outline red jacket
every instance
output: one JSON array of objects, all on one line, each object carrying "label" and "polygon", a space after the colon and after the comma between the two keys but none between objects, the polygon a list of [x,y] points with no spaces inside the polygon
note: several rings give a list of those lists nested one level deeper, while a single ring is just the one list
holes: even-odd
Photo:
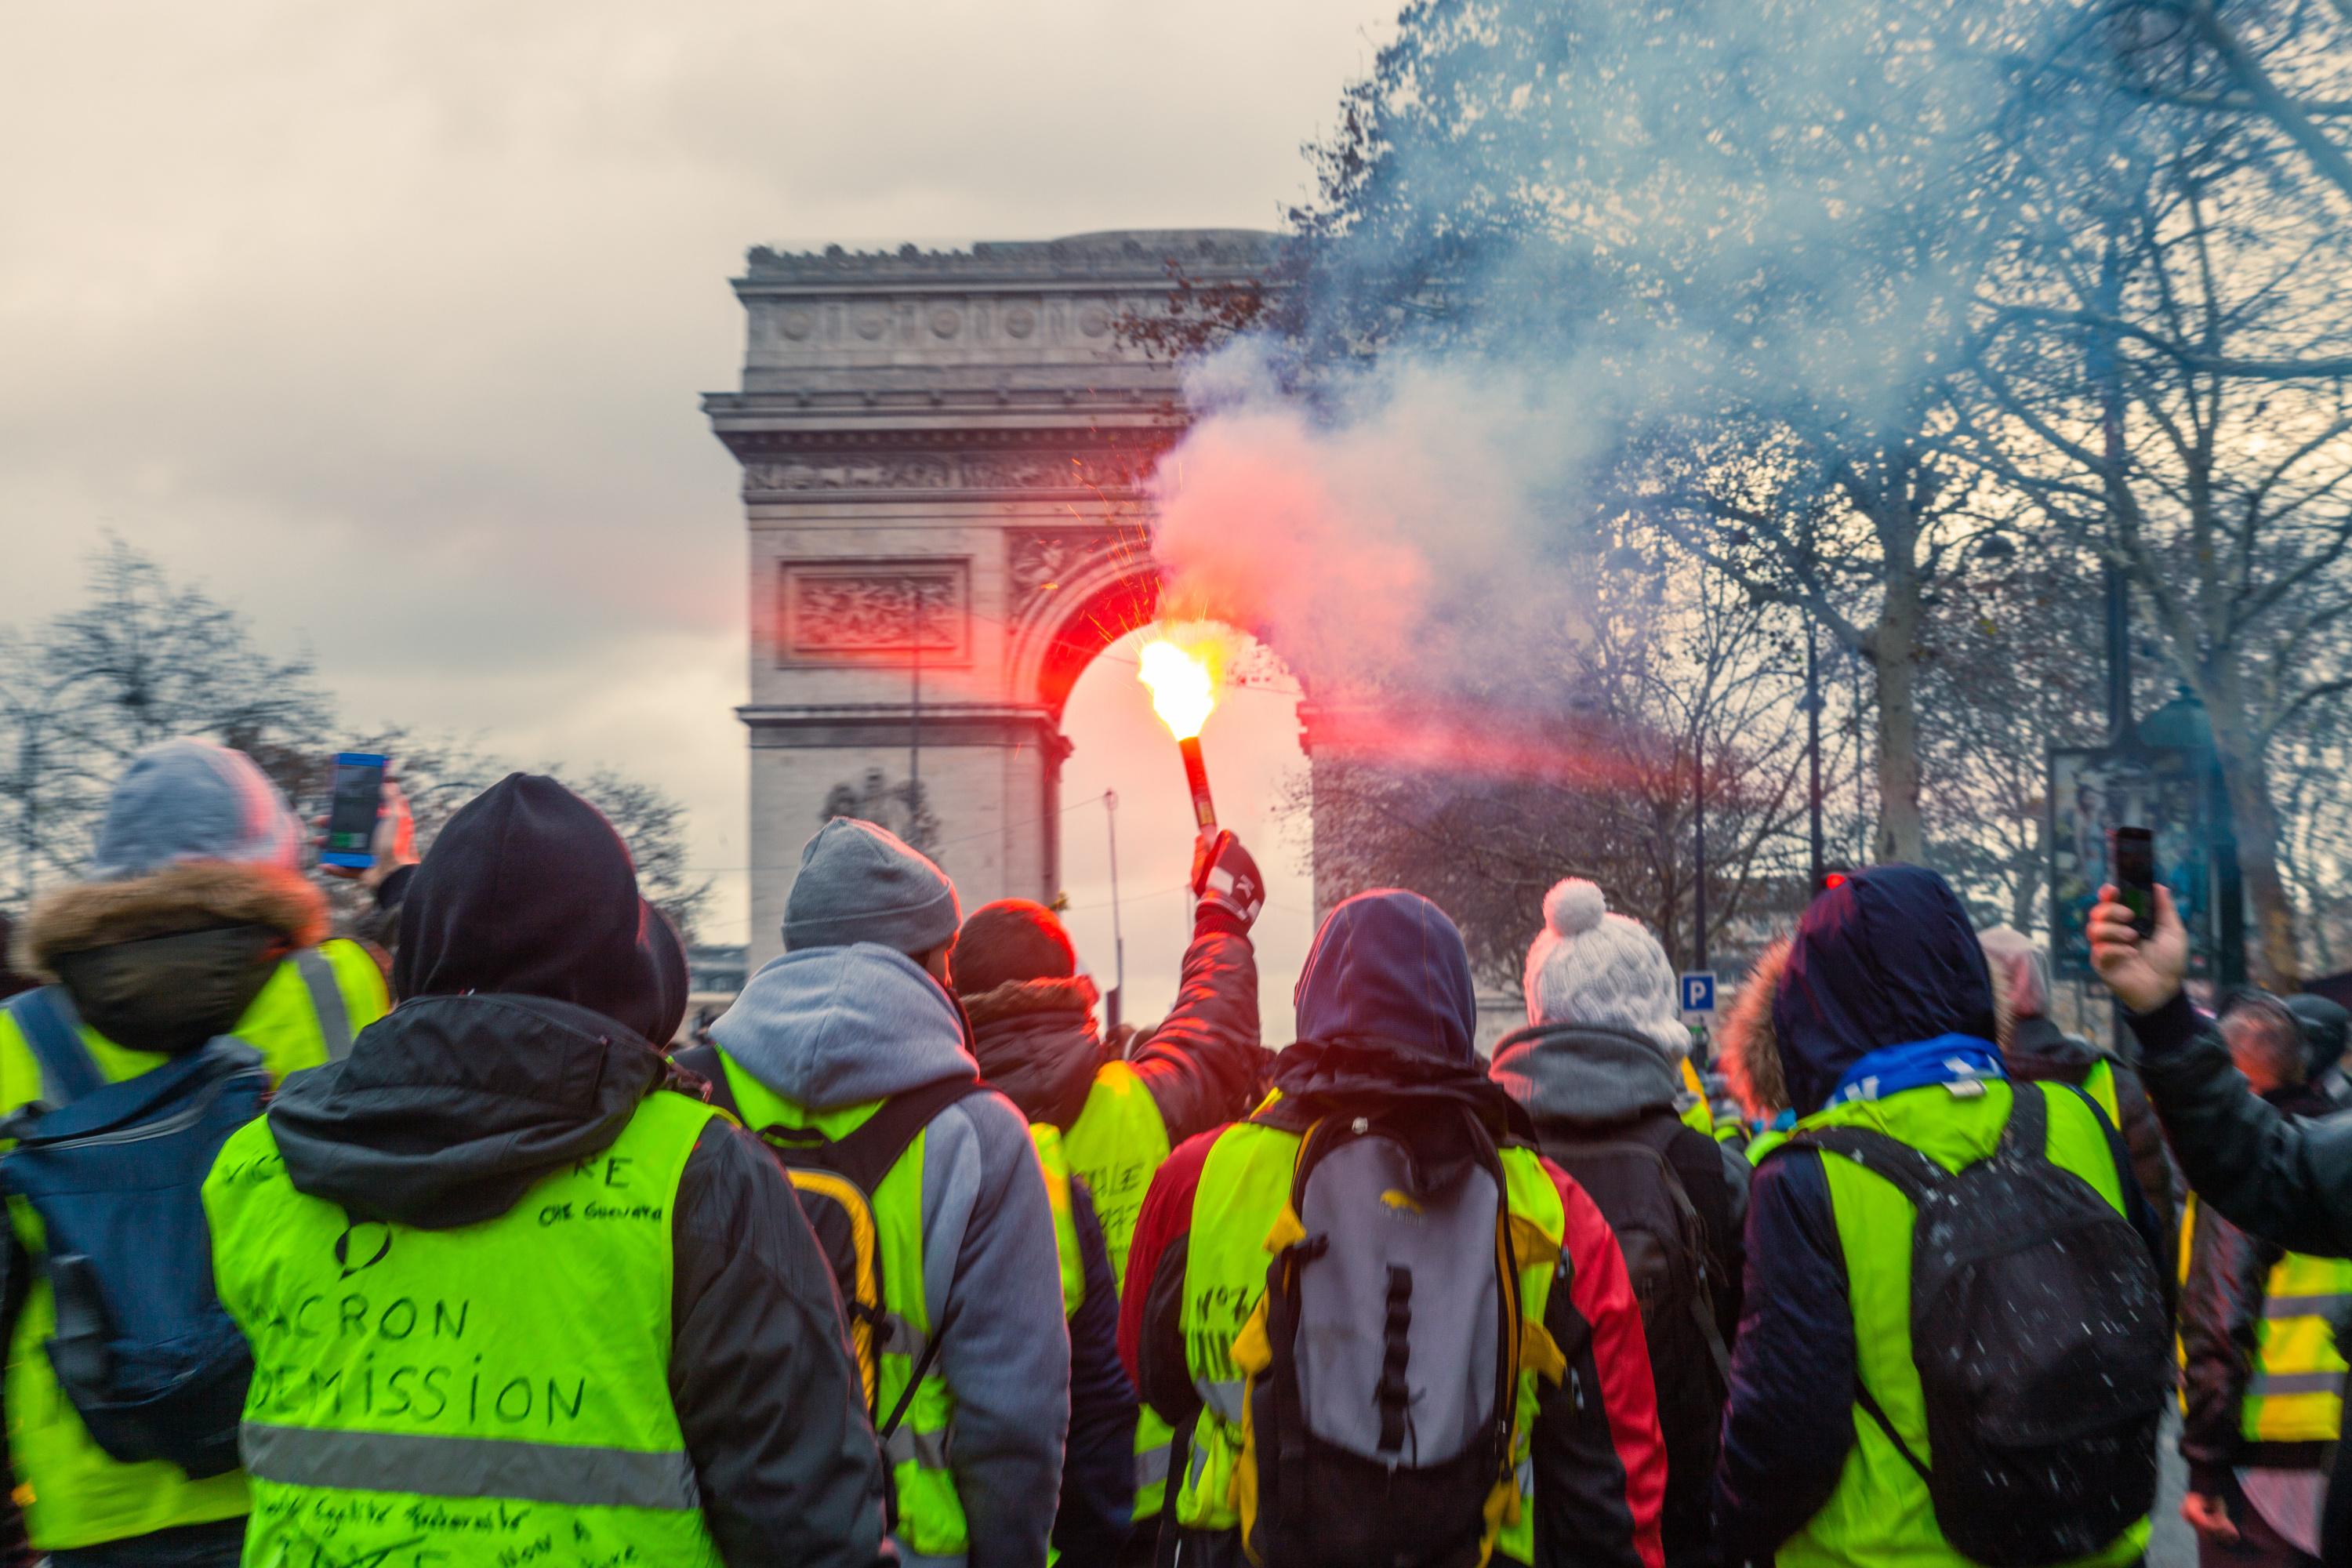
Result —
[{"label": "red jacket", "polygon": [[[1547,1161],[1566,1211],[1565,1279],[1556,1282],[1549,1301],[1546,1323],[1568,1362],[1569,1373],[1559,1385],[1545,1384],[1534,1439],[1536,1562],[1539,1568],[1662,1568],[1660,1521],[1666,1471],[1644,1331],[1617,1240],[1601,1215],[1574,1180]],[[1182,1279],[1194,1198],[1210,1148],[1225,1129],[1216,1127],[1179,1145],[1153,1182],[1134,1232],[1118,1335],[1121,1358],[1145,1400],[1178,1428],[1181,1447],[1201,1409],[1185,1362],[1181,1325]],[[1199,1555],[1221,1563],[1220,1542],[1203,1541]],[[1237,1541],[1231,1560],[1242,1560]]]}]

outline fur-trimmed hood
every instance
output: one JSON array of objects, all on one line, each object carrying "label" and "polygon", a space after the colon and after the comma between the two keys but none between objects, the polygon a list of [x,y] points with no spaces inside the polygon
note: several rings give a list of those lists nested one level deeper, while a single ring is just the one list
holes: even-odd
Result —
[{"label": "fur-trimmed hood", "polygon": [[52,889],[36,900],[28,916],[15,933],[14,966],[46,982],[59,981],[58,962],[68,955],[163,937],[230,927],[258,927],[278,933],[296,946],[314,946],[327,935],[328,911],[323,894],[299,872],[270,865],[191,860],[128,879],[81,883]]},{"label": "fur-trimmed hood", "polygon": [[986,992],[960,998],[974,1030],[1003,1020],[1044,1013],[1077,1013],[1090,1016],[1100,999],[1097,988],[1090,977],[1082,974],[1066,978],[1045,978],[1005,982]]},{"label": "fur-trimmed hood", "polygon": [[1773,1023],[1773,1007],[1792,944],[1786,937],[1775,941],[1754,962],[1717,1037],[1717,1064],[1747,1116],[1753,1121],[1769,1123],[1790,1108],[1785,1071]]},{"label": "fur-trimmed hood", "polygon": [[1099,996],[1093,982],[1084,974],[1071,977],[1008,981],[990,990],[961,999],[972,1026],[973,1047],[984,1079],[1013,1101],[1030,1121],[1066,1128],[1077,1119],[1106,1056],[1093,1012]]}]

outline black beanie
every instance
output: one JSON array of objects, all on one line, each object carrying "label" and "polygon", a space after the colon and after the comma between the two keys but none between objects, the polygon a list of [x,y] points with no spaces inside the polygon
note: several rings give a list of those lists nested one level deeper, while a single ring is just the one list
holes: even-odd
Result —
[{"label": "black beanie", "polygon": [[608,1016],[656,1045],[667,1043],[683,1012],[682,984],[666,971],[684,960],[660,914],[640,898],[630,852],[599,811],[551,778],[517,773],[494,785],[451,817],[415,871],[402,905],[393,980],[399,998],[482,992],[530,995],[575,1004]]},{"label": "black beanie", "polygon": [[965,997],[982,995],[1008,982],[1071,978],[1076,973],[1076,952],[1066,932],[1053,910],[1031,900],[1003,900],[977,909],[963,924],[950,960],[954,991]]}]

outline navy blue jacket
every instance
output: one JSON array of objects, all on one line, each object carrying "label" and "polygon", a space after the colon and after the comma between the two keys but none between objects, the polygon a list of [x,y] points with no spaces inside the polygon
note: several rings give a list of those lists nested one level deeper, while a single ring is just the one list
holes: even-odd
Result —
[{"label": "navy blue jacket", "polygon": [[1107,1247],[1090,1194],[1083,1180],[1072,1177],[1072,1211],[1084,1275],[1085,1300],[1069,1323],[1071,1352],[1071,1418],[1052,1543],[1069,1568],[1088,1568],[1113,1563],[1130,1529],[1138,1399],[1119,1358],[1118,1344],[1119,1297]]},{"label": "navy blue jacket", "polygon": [[[1817,1152],[1795,1147],[1769,1158],[1754,1175],[1748,1212],[1747,1280],[1716,1482],[1716,1517],[1723,1563],[1765,1562],[1827,1502],[1838,1485],[1853,1436],[1857,1367],[1848,1282],[1827,1179]],[[1814,901],[1801,921],[1771,1010],[1791,1105],[1800,1120],[1822,1109],[1853,1064],[1875,1050],[1954,1033],[1994,1039],[1994,1003],[1983,952],[1963,906],[1941,876],[1899,864],[1864,870]],[[2160,1258],[2158,1226],[2134,1181],[2122,1182],[2128,1216]],[[2120,1137],[2108,1129],[2119,1171],[2132,1169]]]}]

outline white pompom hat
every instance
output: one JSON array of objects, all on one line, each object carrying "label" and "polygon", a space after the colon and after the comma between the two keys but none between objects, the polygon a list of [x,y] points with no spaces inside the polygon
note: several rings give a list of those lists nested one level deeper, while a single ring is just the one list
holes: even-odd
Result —
[{"label": "white pompom hat", "polygon": [[1586,879],[1570,878],[1555,884],[1544,901],[1546,926],[1530,945],[1525,973],[1525,992],[1530,1025],[1573,1025],[1618,1030],[1654,1043],[1672,1061],[1688,1055],[1691,1036],[1679,1016],[1677,977],[1661,945],[1639,921],[1609,911],[1602,890]]}]

